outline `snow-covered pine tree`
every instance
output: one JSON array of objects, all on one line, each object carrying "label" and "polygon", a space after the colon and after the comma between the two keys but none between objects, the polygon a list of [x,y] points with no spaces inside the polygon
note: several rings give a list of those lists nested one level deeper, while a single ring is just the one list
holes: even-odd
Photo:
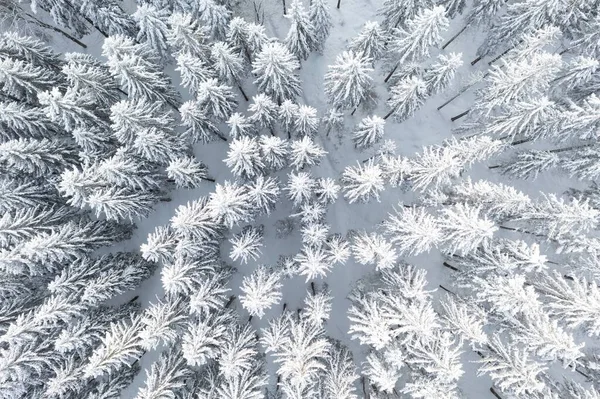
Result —
[{"label": "snow-covered pine tree", "polygon": [[384,0],[382,7],[378,10],[378,14],[383,16],[382,26],[386,31],[390,32],[399,27],[403,27],[409,20],[413,19],[422,8],[427,8],[432,6],[432,2],[428,0],[424,1],[420,1],[412,0],[408,1],[398,0]]},{"label": "snow-covered pine tree", "polygon": [[278,180],[274,177],[269,177],[265,178],[264,175],[260,175],[246,185],[248,192],[248,196],[250,201],[255,208],[256,213],[269,215],[275,208],[280,196],[280,189]]},{"label": "snow-covered pine tree", "polygon": [[[296,117],[293,124],[293,129],[299,137],[314,137],[318,130],[319,124],[319,120],[317,116],[317,110],[313,107],[306,105],[302,105],[298,107]],[[280,106],[280,111],[282,109]]]},{"label": "snow-covered pine tree", "polygon": [[146,44],[135,44],[132,39],[117,35],[109,37],[105,40],[102,47],[104,56],[108,58],[107,64],[112,74],[132,99],[146,99],[152,101],[156,100],[166,102],[174,108],[178,108],[179,96],[172,86],[169,78],[161,69],[155,55],[143,56],[153,52]]},{"label": "snow-covered pine tree", "polygon": [[222,184],[217,184],[214,192],[210,194],[206,207],[210,216],[216,221],[230,228],[243,222],[248,222],[252,219],[253,211],[246,187],[226,181]]},{"label": "snow-covered pine tree", "polygon": [[229,128],[229,135],[234,139],[243,137],[244,136],[252,136],[256,133],[253,122],[252,124],[247,117],[235,111],[226,122]]},{"label": "snow-covered pine tree", "polygon": [[315,29],[308,14],[299,0],[292,0],[286,17],[291,20],[291,25],[286,37],[285,42],[286,48],[302,62],[307,59],[311,51],[318,49],[318,43]]},{"label": "snow-covered pine tree", "polygon": [[311,167],[318,164],[321,158],[325,156],[327,152],[313,142],[313,141],[309,136],[305,136],[301,139],[292,141],[290,147],[290,166],[297,170],[304,169],[306,166]]},{"label": "snow-covered pine tree", "polygon": [[207,56],[211,52],[208,45],[209,33],[206,27],[202,26],[191,14],[175,12],[169,16],[168,21],[169,29],[167,33],[167,42],[179,55],[184,54],[188,54],[191,59],[203,64],[202,59]]},{"label": "snow-covered pine tree", "polygon": [[260,148],[261,152],[261,156],[265,164],[265,166],[272,170],[280,170],[289,165],[289,144],[287,141],[275,136],[268,136],[262,135],[259,139]]},{"label": "snow-covered pine tree", "polygon": [[171,161],[166,169],[167,177],[172,180],[177,188],[187,188],[185,189],[197,188],[204,181],[214,181],[214,179],[210,178],[208,174],[208,167],[191,156],[184,156]]},{"label": "snow-covered pine tree", "polygon": [[144,43],[152,49],[163,62],[168,60],[170,56],[169,48],[167,42],[169,29],[167,24],[170,13],[169,9],[162,8],[158,8],[152,5],[146,3],[138,4],[137,10],[132,15],[139,29],[136,38],[137,43]]},{"label": "snow-covered pine tree", "polygon": [[123,34],[131,37],[135,36],[138,29],[132,16],[125,12],[118,1],[114,0],[82,0],[79,6],[79,10],[87,21],[91,21],[95,29],[99,31],[102,35],[106,37],[118,34]]},{"label": "snow-covered pine tree", "polygon": [[250,63],[252,60],[252,55],[250,50],[249,41],[248,22],[244,19],[240,17],[233,17],[229,22],[229,27],[227,33],[226,42],[233,48],[234,48],[238,56],[244,60],[244,64]]},{"label": "snow-covered pine tree", "polygon": [[108,108],[120,99],[121,92],[106,66],[96,62],[84,62],[78,53],[69,53],[64,55],[68,62],[62,66],[61,71],[65,76],[70,85],[72,91],[90,96],[95,102],[103,108]]},{"label": "snow-covered pine tree", "polygon": [[181,394],[187,391],[185,384],[187,379],[192,378],[193,374],[192,370],[187,367],[185,359],[182,354],[181,348],[177,347],[171,347],[160,355],[157,361],[152,364],[149,370],[146,370],[146,378],[144,386],[140,388],[135,399],[147,399],[164,398]]},{"label": "snow-covered pine tree", "polygon": [[263,128],[268,128],[273,136],[275,136],[274,129],[275,121],[278,115],[278,106],[268,95],[261,93],[256,95],[252,99],[252,104],[248,107],[248,111],[252,113],[248,119],[250,122]]},{"label": "snow-covered pine tree", "polygon": [[379,192],[384,189],[384,182],[381,168],[370,159],[368,162],[363,164],[359,163],[355,166],[350,166],[345,169],[342,178],[344,192],[344,196],[351,204],[358,201],[367,202],[372,198],[379,200]]},{"label": "snow-covered pine tree", "polygon": [[224,161],[231,170],[234,176],[246,180],[250,180],[259,175],[263,172],[265,166],[262,160],[258,140],[254,137],[243,136],[237,139],[233,139],[229,146],[227,157]]},{"label": "snow-covered pine tree", "polygon": [[374,63],[382,58],[386,51],[386,44],[389,39],[377,21],[367,21],[357,36],[352,41],[349,46],[349,50],[354,53],[370,59]]},{"label": "snow-covered pine tree", "polygon": [[265,311],[269,309],[280,302],[282,297],[281,292],[282,285],[280,281],[281,277],[279,273],[266,266],[262,265],[257,268],[248,276],[244,277],[241,288],[242,294],[240,297],[240,301],[249,314],[261,318],[265,315]]},{"label": "snow-covered pine tree", "polygon": [[220,131],[218,127],[205,113],[205,108],[197,101],[185,101],[180,108],[181,123],[186,129],[183,135],[190,143],[202,142],[206,143],[218,138],[223,141],[227,141],[227,139]]},{"label": "snow-covered pine tree", "polygon": [[302,90],[297,72],[300,66],[299,62],[289,51],[285,46],[277,42],[271,42],[263,45],[261,50],[256,57],[252,64],[252,73],[257,77],[254,83],[258,85],[258,90],[263,93],[269,96],[280,105],[285,99],[293,99],[301,94]]},{"label": "snow-covered pine tree", "polygon": [[372,64],[372,60],[361,55],[346,51],[337,56],[335,64],[330,66],[325,76],[325,94],[327,95],[329,103],[336,109],[356,109],[369,95],[372,88],[373,80],[370,74],[373,70],[370,65]]},{"label": "snow-covered pine tree", "polygon": [[56,87],[50,91],[43,92],[38,94],[38,99],[40,103],[44,108],[45,113],[50,120],[63,126],[65,130],[70,132],[78,128],[92,128],[105,129],[108,127],[107,120],[107,115],[101,112],[94,112],[94,103],[92,99],[70,88],[63,93]]},{"label": "snow-covered pine tree", "polygon": [[462,60],[462,53],[451,53],[447,55],[440,54],[438,57],[438,61],[425,70],[423,74],[423,81],[425,82],[427,89],[429,95],[437,94],[445,90],[450,85],[456,74],[457,69],[461,67],[463,63]]},{"label": "snow-covered pine tree", "polygon": [[233,236],[229,241],[233,245],[229,255],[232,260],[236,262],[239,258],[241,264],[246,264],[249,258],[255,262],[260,257],[263,237],[264,226],[258,226],[260,227],[248,226],[244,227],[241,232]]},{"label": "snow-covered pine tree", "polygon": [[392,87],[390,99],[388,101],[388,106],[392,109],[383,117],[384,121],[392,115],[396,121],[400,122],[405,120],[412,116],[423,104],[428,95],[428,88],[426,83],[421,77],[413,76],[402,80]]},{"label": "snow-covered pine tree", "polygon": [[238,87],[247,102],[248,98],[240,85],[246,71],[243,58],[236,54],[235,53],[234,48],[225,42],[217,42],[212,44],[211,49],[211,60],[213,61],[213,65],[219,79],[227,84]]},{"label": "snow-covered pine tree", "polygon": [[42,177],[59,174],[66,168],[77,163],[78,159],[75,145],[70,139],[44,139],[39,140],[31,139],[20,139],[7,141],[0,144],[0,164],[4,170],[11,170],[27,174],[36,177]]},{"label": "snow-covered pine tree", "polygon": [[228,120],[237,106],[237,100],[231,89],[231,87],[225,84],[221,84],[217,79],[207,79],[207,80],[199,84],[197,88],[197,106],[201,108],[204,112],[207,115],[214,120],[222,122]]},{"label": "snow-covered pine tree", "polygon": [[299,110],[299,106],[290,100],[285,100],[279,107],[279,113],[278,113],[280,124],[284,131],[287,132],[288,139],[291,139],[291,133],[293,129],[295,123],[298,118]]},{"label": "snow-covered pine tree", "polygon": [[13,101],[26,102],[32,104],[36,104],[37,100],[37,94],[53,87],[57,88],[61,84],[59,77],[49,69],[39,66],[34,65],[25,61],[8,57],[4,57],[0,62],[0,83],[2,83],[1,91]]},{"label": "snow-covered pine tree", "polygon": [[385,120],[377,116],[370,117],[367,117],[362,119],[353,132],[353,140],[356,148],[365,149],[371,147],[382,139],[384,135]]},{"label": "snow-covered pine tree", "polygon": [[315,40],[316,46],[315,50],[321,52],[323,51],[324,47],[332,26],[330,10],[327,0],[314,0],[310,2],[308,18],[315,32]]},{"label": "snow-covered pine tree", "polygon": [[0,124],[4,130],[0,133],[4,141],[20,138],[49,138],[58,136],[62,133],[59,126],[48,119],[41,108],[27,105],[27,104],[11,101],[9,102],[0,102]]},{"label": "snow-covered pine tree", "polygon": [[310,174],[305,172],[300,172],[298,173],[290,173],[288,176],[288,183],[286,189],[288,193],[288,197],[293,203],[295,207],[298,207],[304,203],[308,202],[311,198],[316,185],[316,182]]},{"label": "snow-covered pine tree", "polygon": [[199,17],[199,21],[205,26],[209,27],[209,36],[214,40],[225,40],[228,24],[231,17],[231,12],[224,4],[219,4],[213,0],[199,0],[196,5],[197,9],[197,13]]},{"label": "snow-covered pine tree", "polygon": [[388,75],[384,81],[387,82],[399,66],[408,61],[418,61],[427,57],[429,53],[429,49],[433,46],[439,45],[442,39],[441,34],[449,27],[449,21],[445,14],[446,12],[443,6],[436,6],[429,9],[422,9],[412,18],[406,22],[406,27],[399,27],[395,29],[393,34],[394,38],[390,44],[390,51],[393,56],[394,66],[392,70]]}]

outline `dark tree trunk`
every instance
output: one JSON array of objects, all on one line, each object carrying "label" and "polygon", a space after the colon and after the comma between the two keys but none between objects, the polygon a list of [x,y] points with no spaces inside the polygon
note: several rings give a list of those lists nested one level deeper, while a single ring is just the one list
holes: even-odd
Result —
[{"label": "dark tree trunk", "polygon": [[284,0],[282,0],[283,6],[283,15],[287,15],[286,6],[286,1]]},{"label": "dark tree trunk", "polygon": [[471,64],[472,66],[479,62],[483,57],[484,56],[478,56],[477,58],[472,61],[471,60]]},{"label": "dark tree trunk", "polygon": [[341,4],[341,0],[338,0],[337,5],[337,9],[340,9]]},{"label": "dark tree trunk", "polygon": [[442,50],[443,50],[449,45],[457,38],[467,29],[468,25],[466,25],[448,41],[442,46]]},{"label": "dark tree trunk", "polygon": [[315,295],[316,295],[315,283],[313,282],[310,283],[312,294]]},{"label": "dark tree trunk", "polygon": [[467,110],[451,118],[452,123],[453,122],[467,115],[470,111],[470,109]]},{"label": "dark tree trunk", "polygon": [[393,109],[389,111],[388,114],[385,115],[383,119],[386,120],[392,115],[394,114],[395,110]]},{"label": "dark tree trunk", "polygon": [[238,87],[246,102],[250,101],[249,100],[249,99],[241,86],[242,85],[238,83]]},{"label": "dark tree trunk", "polygon": [[385,82],[386,84],[393,75],[399,66],[399,63],[397,63],[393,69],[392,69],[384,80],[384,84]]},{"label": "dark tree trunk", "polygon": [[489,389],[492,394],[498,399],[503,399],[495,390],[493,387],[489,387],[491,388]]},{"label": "dark tree trunk", "polygon": [[27,13],[27,17],[31,18],[36,24],[44,28],[52,30],[59,33],[70,40],[82,47],[82,48],[87,49],[87,45],[77,39],[71,35],[64,31],[54,26],[45,23],[38,19],[32,15]]}]

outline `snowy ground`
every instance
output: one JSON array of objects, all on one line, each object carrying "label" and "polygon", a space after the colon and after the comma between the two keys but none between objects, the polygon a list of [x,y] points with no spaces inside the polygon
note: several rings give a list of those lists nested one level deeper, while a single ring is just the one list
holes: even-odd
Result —
[{"label": "snowy ground", "polygon": [[[398,154],[409,156],[419,151],[423,146],[438,143],[452,135],[453,124],[449,118],[469,108],[472,101],[472,92],[463,95],[440,112],[435,109],[459,89],[469,74],[489,67],[485,59],[474,67],[470,65],[478,45],[478,32],[467,31],[444,52],[462,52],[464,63],[453,86],[444,93],[430,98],[422,109],[407,121],[398,124],[389,119],[386,125],[386,138],[396,142]],[[313,54],[302,64],[303,96],[297,101],[317,108],[322,116],[327,107],[323,90],[323,77],[328,67],[368,20],[377,20],[376,11],[384,0],[342,0],[341,10],[335,9],[336,0],[330,0],[334,24],[323,54]],[[374,152],[360,152],[354,149],[350,134],[354,126],[364,117],[374,114],[382,116],[388,112],[385,102],[388,96],[383,80],[389,69],[379,64],[374,75],[379,106],[369,114],[360,109],[354,116],[347,116],[344,131],[325,137],[323,130],[317,139],[329,154],[320,165],[312,170],[313,176],[338,178],[345,167],[368,158]],[[388,188],[382,195],[380,204],[349,204],[341,198],[329,208],[327,219],[332,232],[345,234],[351,230],[373,230],[399,202],[412,203],[415,194]],[[332,317],[326,327],[329,335],[344,342],[353,351],[357,365],[364,358],[364,348],[347,336],[349,324],[346,314],[349,304],[346,298],[354,283],[373,269],[349,261],[346,266],[334,268],[325,281],[329,286],[334,297]],[[132,239],[114,249],[137,250],[156,226],[167,225],[177,207],[211,192],[215,184],[206,182],[201,188],[194,190],[179,190],[172,193],[172,202],[159,204],[151,216],[137,223],[138,228]],[[280,255],[294,255],[300,250],[301,242],[299,230],[283,240],[276,238],[274,223],[292,213],[291,203],[284,199],[272,215],[256,222],[265,226],[265,240],[260,263],[275,264]],[[255,21],[254,4],[261,5],[265,17],[264,24],[269,35],[283,39],[290,25],[282,14],[281,0],[240,0],[234,12],[249,20]],[[223,161],[227,150],[227,143],[219,142],[199,146],[195,149],[197,157],[209,166],[210,174],[219,182],[233,178]],[[476,366],[469,361],[477,360],[475,354],[465,353],[464,373],[459,386],[469,398],[492,397],[488,389],[492,382],[486,377],[475,378]],[[439,253],[435,252],[405,260],[426,271],[431,290],[448,281],[451,271],[443,267]],[[534,182],[514,181],[515,187],[535,197],[538,191],[562,193],[565,183],[542,175]],[[300,276],[284,282],[284,301],[291,310],[300,307],[309,285]],[[138,295],[144,305],[163,295],[159,270],[153,277],[144,282],[138,290],[127,297]],[[231,283],[233,294],[238,295],[242,276],[249,274],[258,264],[252,262],[247,265],[234,264],[239,268]],[[91,54],[99,56],[103,39],[99,34],[84,38]],[[123,394],[123,398],[133,398],[145,377],[142,372]],[[265,326],[267,320],[281,312],[281,306],[276,306],[261,320],[254,318],[251,323],[257,328]],[[497,180],[488,170],[486,165],[475,165],[471,175]],[[464,25],[460,17],[452,21],[445,37],[449,38]],[[142,368],[147,368],[156,359],[156,353],[147,353],[142,360]],[[250,78],[243,85],[249,97],[256,93]],[[178,86],[178,77],[172,65],[165,68]],[[80,51],[59,43],[55,46],[58,51]],[[225,244],[222,249],[223,258],[227,260],[229,248]],[[280,180],[285,184],[287,170],[279,173]],[[240,95],[240,113],[247,105]],[[243,317],[246,313],[236,304]],[[431,56],[437,56],[435,49]]]}]

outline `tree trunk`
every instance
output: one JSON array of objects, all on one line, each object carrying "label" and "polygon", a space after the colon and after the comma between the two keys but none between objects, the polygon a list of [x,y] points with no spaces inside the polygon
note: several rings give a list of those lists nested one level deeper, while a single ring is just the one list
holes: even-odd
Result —
[{"label": "tree trunk", "polygon": [[209,177],[205,177],[203,178],[202,179],[202,180],[209,181],[209,182],[213,182],[213,183],[217,181],[213,178]]},{"label": "tree trunk", "polygon": [[284,303],[282,309],[282,313],[286,311],[285,310],[287,309],[287,303]]},{"label": "tree trunk", "polygon": [[399,66],[401,64],[397,63],[384,80],[384,84],[385,82],[386,84],[393,75]]},{"label": "tree trunk", "polygon": [[472,66],[479,62],[483,57],[484,56],[478,56],[477,58],[472,61],[471,60],[471,64]]},{"label": "tree trunk", "polygon": [[459,271],[459,269],[454,266],[453,266],[446,262],[443,262],[443,266],[444,266],[454,271]]},{"label": "tree trunk", "polygon": [[470,111],[470,109],[469,109],[451,118],[452,123],[453,122],[467,115]]},{"label": "tree trunk", "polygon": [[493,387],[490,387],[489,389],[492,394],[498,399],[503,399],[495,390]]},{"label": "tree trunk", "polygon": [[512,47],[507,49],[502,53],[493,59],[487,64],[491,66],[494,62],[496,62],[497,61],[505,55],[514,48],[514,46]]},{"label": "tree trunk", "polygon": [[236,295],[231,295],[227,303],[225,304],[225,308],[229,308],[233,303],[236,297],[234,296]]},{"label": "tree trunk", "polygon": [[286,1],[284,0],[282,0],[283,6],[283,15],[287,15],[286,10]]},{"label": "tree trunk", "polygon": [[249,100],[249,99],[241,86],[242,85],[238,83],[238,87],[246,102],[250,101]]},{"label": "tree trunk", "polygon": [[338,0],[337,5],[337,9],[340,9],[341,4],[341,0]]},{"label": "tree trunk", "polygon": [[467,29],[468,25],[466,25],[448,41],[443,45],[441,49],[443,50],[455,40],[460,35]]},{"label": "tree trunk", "polygon": [[311,286],[311,290],[313,295],[316,295],[316,291],[314,282],[311,281],[310,286]]},{"label": "tree trunk", "polygon": [[106,38],[110,37],[110,36],[98,27],[95,24],[92,20],[82,13],[79,9],[69,2],[65,0],[65,4],[72,8],[74,12],[80,15],[94,28]]},{"label": "tree trunk", "polygon": [[87,45],[77,39],[71,35],[57,27],[47,24],[38,19],[34,16],[30,14],[26,13],[25,15],[26,15],[30,18],[38,25],[44,28],[52,30],[59,33],[70,40],[82,47],[82,48],[87,49]]},{"label": "tree trunk", "polygon": [[223,141],[227,142],[228,140],[223,134],[219,132],[215,132],[215,136],[216,135]]},{"label": "tree trunk", "polygon": [[383,119],[386,120],[392,115],[394,114],[395,110],[393,109],[389,111],[388,114],[385,115]]}]

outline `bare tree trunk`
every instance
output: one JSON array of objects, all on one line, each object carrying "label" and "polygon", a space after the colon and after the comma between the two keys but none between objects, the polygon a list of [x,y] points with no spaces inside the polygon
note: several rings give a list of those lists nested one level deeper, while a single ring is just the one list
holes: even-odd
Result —
[{"label": "bare tree trunk", "polygon": [[503,399],[495,390],[493,387],[490,387],[489,389],[492,394],[498,399]]},{"label": "bare tree trunk", "polygon": [[283,15],[287,15],[286,6],[286,1],[284,0],[282,0],[283,6]]},{"label": "bare tree trunk", "polygon": [[389,111],[388,114],[385,115],[383,119],[386,120],[392,115],[394,114],[395,110],[396,109],[393,109]]},{"label": "bare tree trunk", "polygon": [[477,58],[472,61],[471,60],[471,64],[472,66],[479,62],[483,57],[484,56],[478,56]]},{"label": "bare tree trunk", "polygon": [[235,295],[231,295],[227,303],[225,304],[225,308],[229,308],[233,303],[236,298]]},{"label": "bare tree trunk", "polygon": [[505,51],[487,63],[491,66],[494,62],[496,62],[497,61],[505,55],[515,47],[512,47],[505,50]]},{"label": "bare tree trunk", "polygon": [[44,28],[52,30],[59,33],[80,46],[85,49],[87,48],[87,45],[77,39],[71,35],[57,27],[47,24],[38,19],[32,15],[27,13],[26,12],[27,17],[31,18],[35,23]]},{"label": "bare tree trunk", "polygon": [[453,122],[467,115],[470,111],[470,109],[467,110],[451,118],[452,123]]},{"label": "bare tree trunk", "polygon": [[443,266],[444,266],[454,271],[459,271],[459,269],[454,266],[453,266],[446,262],[443,262]]},{"label": "bare tree trunk", "polygon": [[384,80],[384,83],[387,83],[399,66],[399,63],[397,63],[393,69],[390,72]]},{"label": "bare tree trunk", "polygon": [[241,86],[242,85],[238,83],[238,87],[246,102],[247,101],[248,103],[249,99]]},{"label": "bare tree trunk", "polygon": [[465,31],[468,27],[468,25],[466,25],[448,41],[442,46],[442,50],[443,50],[449,45]]},{"label": "bare tree trunk", "polygon": [[338,0],[337,5],[337,9],[340,9],[341,1],[342,0]]},{"label": "bare tree trunk", "polygon": [[311,290],[313,295],[316,295],[316,291],[314,282],[311,281],[310,286],[311,286]]}]

